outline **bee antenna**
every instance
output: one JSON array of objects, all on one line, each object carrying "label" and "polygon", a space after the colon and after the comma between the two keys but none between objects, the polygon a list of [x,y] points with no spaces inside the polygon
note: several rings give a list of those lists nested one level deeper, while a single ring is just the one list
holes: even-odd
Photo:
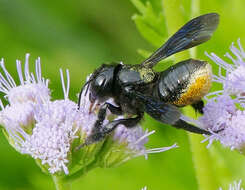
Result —
[{"label": "bee antenna", "polygon": [[85,92],[85,96],[86,96],[88,91],[90,87],[90,82],[93,80],[89,80],[89,83],[88,81],[87,87]]},{"label": "bee antenna", "polygon": [[87,94],[88,90],[90,86],[90,83],[93,79],[93,77],[90,77],[90,78],[83,86],[79,94],[78,101],[78,111],[80,108],[81,98],[84,90],[85,88],[86,87],[87,87],[85,93],[85,97]]}]

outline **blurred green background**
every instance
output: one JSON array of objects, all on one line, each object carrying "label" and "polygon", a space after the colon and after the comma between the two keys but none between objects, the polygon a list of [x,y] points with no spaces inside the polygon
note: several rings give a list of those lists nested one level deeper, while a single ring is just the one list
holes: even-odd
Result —
[{"label": "blurred green background", "polygon": [[[140,48],[152,51],[156,49],[141,37],[131,18],[138,11],[129,0],[92,0],[70,1],[27,0],[23,1],[15,0],[0,0],[0,57],[4,57],[7,69],[16,77],[15,59],[24,61],[25,53],[31,53],[31,63],[39,56],[41,57],[43,76],[51,79],[50,87],[52,91],[53,98],[63,98],[58,68],[69,68],[71,77],[71,87],[70,96],[72,100],[77,101],[76,95],[82,86],[87,75],[104,62],[119,61],[129,64],[139,63],[144,59],[136,51]],[[117,168],[109,169],[103,169],[97,168],[73,184],[71,189],[78,190],[82,189],[91,190],[138,190],[145,186],[150,190],[168,189],[175,190],[197,190],[197,182],[186,132],[177,130],[158,123],[146,116],[143,126],[156,131],[150,138],[149,147],[169,146],[176,142],[181,147],[159,154],[150,155],[148,161],[142,157],[132,160]],[[245,0],[203,0],[200,5],[201,13],[215,12],[219,13],[221,22],[212,40],[198,47],[198,58],[208,60],[203,51],[215,52],[222,57],[232,42],[240,38],[245,47],[244,21],[245,17]],[[13,150],[1,133],[0,148],[0,189],[36,190],[43,189],[55,189],[50,177],[43,174],[33,160],[27,156],[21,155]],[[220,147],[216,144],[210,150],[213,159],[211,164],[215,165],[216,172],[219,177],[220,185],[224,186],[233,180],[242,179],[245,175],[245,164],[243,157],[237,153]],[[189,8],[190,0],[183,1],[183,13],[185,21],[189,21],[190,13]],[[153,7],[156,11],[162,11],[161,0],[151,0]]]}]

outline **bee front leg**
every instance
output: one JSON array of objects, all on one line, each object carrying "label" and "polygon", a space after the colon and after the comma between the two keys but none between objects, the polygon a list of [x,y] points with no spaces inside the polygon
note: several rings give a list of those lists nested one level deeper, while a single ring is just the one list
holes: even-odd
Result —
[{"label": "bee front leg", "polygon": [[106,117],[107,112],[108,108],[112,114],[121,115],[122,113],[122,111],[120,107],[117,107],[109,103],[104,103],[100,108],[98,114],[98,118],[95,123],[92,130],[90,135],[87,137],[83,146],[86,145],[92,144],[99,141],[103,140],[107,134],[109,134],[116,126],[120,124],[121,120],[117,121],[111,122],[105,126],[103,126],[104,121]]},{"label": "bee front leg", "polygon": [[83,147],[94,143],[100,141],[105,137],[103,133],[102,134],[101,130],[103,126],[103,123],[106,117],[106,112],[108,107],[105,103],[104,106],[103,104],[99,110],[98,114],[97,118],[98,117],[95,123],[91,132],[91,134],[89,134],[85,140],[85,142],[81,145],[76,148],[76,150],[78,150]]},{"label": "bee front leg", "polygon": [[[116,128],[119,125],[123,125],[128,128],[131,128],[136,126],[139,122],[142,119],[143,115],[140,115],[134,118],[131,118],[114,120],[110,122],[104,126],[102,126],[102,124],[103,122],[99,124],[100,125],[95,125],[94,129],[90,135],[89,135],[85,141],[84,145],[81,146],[92,144],[98,142],[102,140],[108,135],[112,133]],[[95,123],[97,124],[97,122]]]},{"label": "bee front leg", "polygon": [[121,124],[128,128],[131,128],[137,125],[142,118],[143,117],[143,113],[139,113],[137,117],[133,118],[122,119],[114,120],[103,126],[104,121],[106,117],[106,113],[108,108],[111,112],[110,108],[116,110],[118,114],[119,112],[119,108],[108,103],[106,103],[100,107],[98,114],[98,118],[95,123],[92,130],[90,135],[88,136],[83,144],[76,148],[78,150],[84,146],[85,146],[98,142],[102,140],[109,134],[114,131],[114,130],[117,126]]},{"label": "bee front leg", "polygon": [[120,106],[119,107],[115,106],[114,105],[107,102],[105,103],[107,107],[110,111],[112,114],[118,115],[122,115],[123,113],[123,112]]}]

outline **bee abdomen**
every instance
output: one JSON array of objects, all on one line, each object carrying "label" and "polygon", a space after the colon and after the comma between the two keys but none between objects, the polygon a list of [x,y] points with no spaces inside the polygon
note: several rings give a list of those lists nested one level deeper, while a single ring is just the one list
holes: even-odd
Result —
[{"label": "bee abdomen", "polygon": [[208,62],[190,59],[179,63],[169,68],[160,74],[160,80],[158,86],[158,94],[159,98],[165,102],[168,102],[177,106],[183,106],[187,105],[192,104],[201,99],[205,95],[207,94],[211,86],[212,75],[211,66],[207,63]]}]

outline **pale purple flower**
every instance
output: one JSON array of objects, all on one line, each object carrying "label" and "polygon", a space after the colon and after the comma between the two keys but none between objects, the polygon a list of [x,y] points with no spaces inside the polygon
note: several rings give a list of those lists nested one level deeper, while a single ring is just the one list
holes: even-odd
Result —
[{"label": "pale purple flower", "polygon": [[214,81],[219,83],[223,86],[222,90],[210,93],[206,96],[207,102],[203,110],[204,114],[199,120],[203,127],[213,133],[205,140],[209,140],[209,145],[215,140],[220,141],[223,145],[231,148],[240,150],[244,148],[245,142],[245,107],[244,103],[245,83],[245,54],[239,39],[238,41],[239,49],[234,46],[234,44],[231,45],[230,49],[233,54],[233,58],[228,52],[226,55],[232,62],[232,64],[227,63],[213,53],[210,55],[207,54],[215,63],[219,65],[219,71],[218,75],[214,76]]},{"label": "pale purple flower", "polygon": [[0,62],[0,66],[3,71],[4,75],[3,76],[0,72],[0,92],[4,92],[5,96],[10,104],[20,103],[30,101],[34,102],[34,103],[42,101],[48,101],[50,98],[50,91],[48,87],[48,83],[49,81],[43,78],[41,72],[41,67],[40,58],[37,59],[35,63],[35,74],[29,72],[29,54],[26,54],[26,58],[24,67],[24,71],[22,71],[22,66],[20,61],[18,59],[16,62],[17,70],[19,78],[19,83],[21,84],[17,85],[16,83],[9,73],[5,67],[4,61],[3,58]]},{"label": "pale purple flower", "polygon": [[73,102],[69,100],[58,100],[40,106],[40,108],[36,110],[35,117],[36,123],[34,127],[31,135],[22,142],[21,153],[32,155],[31,156],[36,159],[40,159],[42,164],[48,164],[50,173],[55,173],[62,170],[67,174],[69,173],[68,169],[66,165],[69,161],[68,157],[71,147],[71,145],[74,139],[78,138],[77,133],[79,129],[82,129],[82,125],[80,114],[77,110],[77,105]]},{"label": "pale purple flower", "polygon": [[62,84],[65,96],[64,100],[49,101],[39,102],[39,103],[28,100],[24,102],[12,104],[5,107],[0,113],[0,121],[9,135],[9,139],[12,145],[20,152],[24,154],[28,154],[35,159],[39,159],[43,165],[47,165],[48,169],[51,174],[61,171],[64,171],[65,175],[69,173],[68,169],[66,165],[69,161],[68,158],[73,140],[77,138],[76,133],[82,129],[82,120],[81,113],[77,108],[77,104],[68,99],[69,83],[69,74],[67,71],[68,83],[66,90],[64,83],[63,76],[61,73],[62,79]]},{"label": "pale purple flower", "polygon": [[[104,140],[113,141],[109,146],[103,141],[86,146],[78,150],[77,147],[85,142],[86,137],[90,135],[97,117],[96,111],[90,112],[89,109],[91,105],[89,98],[89,93],[82,92],[79,110],[77,104],[69,99],[69,94],[70,82],[68,69],[66,70],[67,82],[65,83],[62,70],[60,70],[62,84],[64,95],[64,99],[51,101],[50,90],[48,87],[48,81],[41,76],[41,68],[39,57],[36,62],[36,75],[29,72],[29,67],[28,62],[29,54],[27,54],[25,63],[24,74],[22,73],[20,61],[17,61],[17,69],[21,85],[17,85],[5,67],[2,59],[1,65],[4,75],[0,74],[0,91],[4,93],[6,98],[10,104],[5,106],[0,102],[1,109],[0,114],[0,123],[4,128],[5,134],[10,144],[18,151],[23,154],[27,154],[36,159],[42,169],[52,174],[63,174],[67,175],[78,171],[90,163],[96,160],[95,166],[108,167],[118,165],[132,158],[142,155],[146,157],[150,153],[162,152],[177,146],[175,145],[168,147],[150,149],[146,149],[145,145],[148,141],[148,136],[155,132],[151,132],[145,131],[139,126],[129,129],[120,124],[115,131]],[[109,121],[108,116],[104,122],[105,126]],[[76,158],[81,160],[74,161],[74,154]],[[103,149],[102,153],[98,150]]]},{"label": "pale purple flower", "polygon": [[148,141],[148,136],[149,136],[155,132],[155,131],[148,132],[148,130],[146,130],[144,131],[139,125],[133,128],[126,128],[125,126],[121,125],[119,125],[115,130],[113,137],[113,139],[121,143],[127,142],[127,146],[129,150],[130,150],[134,153],[134,157],[140,156],[143,155],[147,160],[148,154],[152,153],[156,153],[161,152],[168,150],[172,148],[176,148],[178,146],[175,144],[169,147],[162,147],[158,148],[146,149],[145,145]]},{"label": "pale purple flower", "polygon": [[199,119],[201,122],[205,124],[205,128],[214,130],[215,131],[219,130],[221,127],[225,127],[226,126],[226,122],[230,120],[235,113],[236,111],[235,100],[234,100],[228,95],[226,95],[224,94],[211,99],[208,101],[203,110],[204,111],[204,115]]},{"label": "pale purple flower", "polygon": [[9,105],[8,104],[5,108],[2,104],[2,110],[0,113],[0,121],[2,125],[6,126],[10,126],[9,122],[14,122],[18,125],[20,126],[27,127],[33,125],[34,121],[34,110],[35,106],[33,103],[29,102],[23,104],[17,103],[14,107]]},{"label": "pale purple flower", "polygon": [[[129,160],[130,159],[135,158],[133,157],[144,156],[146,160],[148,158],[148,154],[154,153],[158,153],[162,152],[178,147],[176,144],[171,145],[173,146],[148,149],[144,146],[146,145],[148,141],[148,137],[154,133],[155,131],[150,132],[147,130],[144,131],[139,125],[134,127],[135,128],[127,128],[123,125],[119,125],[115,130],[113,135],[112,136],[112,137],[115,142],[115,143],[112,147],[112,154],[116,155],[114,157],[118,157],[122,159],[116,163],[115,164],[116,165],[118,165]],[[125,145],[125,149],[120,150],[116,147],[124,145]],[[114,165],[114,164],[114,161],[110,162],[111,158],[106,161],[110,163],[110,165]],[[114,149],[118,149],[117,152],[113,153]]]},{"label": "pale purple flower", "polygon": [[244,75],[245,71],[245,53],[240,43],[240,40],[237,41],[239,48],[235,47],[234,42],[230,47],[230,49],[233,54],[234,55],[230,55],[230,53],[226,53],[225,56],[230,59],[232,63],[231,64],[226,62],[216,55],[217,54],[211,53],[210,55],[206,53],[207,56],[212,60],[219,66],[219,70],[218,75],[214,75],[214,81],[222,84],[223,86],[223,90],[217,92],[223,92],[229,94],[233,94],[237,96],[240,95],[245,92],[245,79]]}]

